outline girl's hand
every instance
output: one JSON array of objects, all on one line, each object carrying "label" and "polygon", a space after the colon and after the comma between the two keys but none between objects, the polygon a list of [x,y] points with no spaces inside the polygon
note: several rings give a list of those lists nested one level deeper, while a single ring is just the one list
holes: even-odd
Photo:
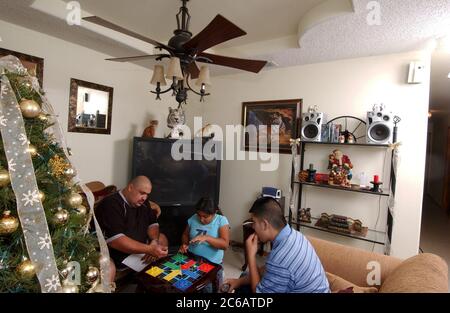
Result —
[{"label": "girl's hand", "polygon": [[187,253],[188,249],[189,246],[186,244],[182,244],[179,249],[179,253],[180,252],[184,254]]},{"label": "girl's hand", "polygon": [[206,235],[201,235],[194,237],[190,242],[190,244],[198,244],[204,242],[208,239],[208,236]]}]

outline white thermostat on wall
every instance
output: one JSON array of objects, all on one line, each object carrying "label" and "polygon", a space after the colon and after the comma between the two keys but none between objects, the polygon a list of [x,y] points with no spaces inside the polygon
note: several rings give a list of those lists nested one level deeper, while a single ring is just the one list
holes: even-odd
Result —
[{"label": "white thermostat on wall", "polygon": [[425,78],[425,65],[423,62],[417,61],[413,61],[415,62],[411,62],[409,67],[408,82],[410,84],[418,84],[423,82]]}]

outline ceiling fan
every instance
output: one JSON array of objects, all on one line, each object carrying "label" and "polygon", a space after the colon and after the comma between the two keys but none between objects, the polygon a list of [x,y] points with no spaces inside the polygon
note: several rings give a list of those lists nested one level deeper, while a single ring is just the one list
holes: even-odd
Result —
[{"label": "ceiling fan", "polygon": [[[257,73],[266,65],[267,61],[242,59],[203,52],[216,45],[238,37],[246,35],[246,32],[219,14],[200,32],[193,37],[189,30],[190,16],[186,3],[190,0],[182,0],[182,6],[176,16],[177,22],[177,28],[174,32],[174,36],[165,44],[126,29],[96,16],[85,17],[84,20],[100,25],[151,44],[163,52],[159,54],[114,58],[106,59],[110,61],[122,62],[152,59],[159,61],[165,58],[170,58],[169,68],[166,77],[173,79],[171,86],[166,90],[161,90],[161,86],[166,86],[162,65],[156,65],[151,83],[157,86],[156,91],[152,91],[160,100],[160,95],[172,90],[179,105],[186,102],[187,94],[189,90],[201,96],[201,102],[205,96],[209,95],[206,91],[206,86],[210,84],[209,77],[209,69],[205,66],[198,68],[196,62],[219,65]],[[201,86],[199,93],[189,86],[189,78],[197,79],[197,85]]]}]

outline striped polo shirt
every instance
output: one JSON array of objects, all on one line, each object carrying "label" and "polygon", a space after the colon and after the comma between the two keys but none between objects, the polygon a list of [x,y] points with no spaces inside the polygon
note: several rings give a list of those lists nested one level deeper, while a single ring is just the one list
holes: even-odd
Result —
[{"label": "striped polo shirt", "polygon": [[277,236],[273,242],[272,250],[269,255],[266,262],[266,270],[262,279],[255,290],[259,293],[326,293],[330,292],[328,281],[322,265],[313,247],[307,239],[299,232],[286,225]]}]

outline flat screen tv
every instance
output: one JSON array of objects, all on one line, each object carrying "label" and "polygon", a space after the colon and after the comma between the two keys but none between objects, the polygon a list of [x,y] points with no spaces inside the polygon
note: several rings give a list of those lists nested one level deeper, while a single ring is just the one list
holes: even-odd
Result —
[{"label": "flat screen tv", "polygon": [[[132,170],[133,177],[141,175],[147,176],[152,182],[152,191],[149,198],[161,206],[193,206],[202,197],[207,196],[214,200],[217,206],[219,203],[220,177],[220,171],[221,161],[217,158],[208,161],[203,155],[201,160],[195,160],[194,157],[195,150],[193,146],[194,140],[184,140],[181,142],[191,147],[190,152],[190,160],[175,160],[171,155],[172,145],[177,141],[173,139],[153,138],[143,138],[135,137],[134,140]],[[219,149],[212,149],[217,156],[221,148],[219,142],[209,142]]]}]

